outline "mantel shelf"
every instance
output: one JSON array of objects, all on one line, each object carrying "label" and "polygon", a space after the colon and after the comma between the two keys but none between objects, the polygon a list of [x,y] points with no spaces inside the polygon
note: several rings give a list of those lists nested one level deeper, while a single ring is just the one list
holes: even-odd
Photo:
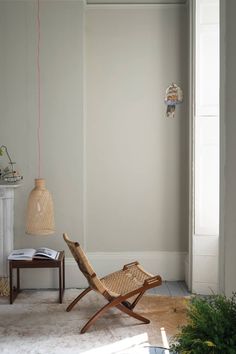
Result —
[{"label": "mantel shelf", "polygon": [[17,188],[21,186],[22,184],[22,182],[17,182],[19,183],[15,182],[17,183],[12,183],[4,181],[0,181],[0,188]]}]

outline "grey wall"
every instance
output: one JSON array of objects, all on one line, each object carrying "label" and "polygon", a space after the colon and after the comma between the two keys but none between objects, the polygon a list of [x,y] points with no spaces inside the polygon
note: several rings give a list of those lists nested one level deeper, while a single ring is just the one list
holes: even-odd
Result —
[{"label": "grey wall", "polygon": [[81,235],[83,227],[82,212],[82,183],[83,179],[82,162],[83,140],[82,126],[83,98],[82,90],[83,78],[83,3],[78,1],[41,1],[41,73],[42,115],[42,177],[46,178],[48,189],[52,192],[55,204],[56,232],[55,236],[41,237],[35,237],[26,236],[24,225],[27,197],[34,184],[34,180],[37,176],[37,153],[36,126],[37,122],[36,61],[36,1],[0,1],[0,8],[0,143],[6,145],[24,177],[23,186],[16,191],[15,216],[15,247],[36,247],[43,245],[57,249],[66,249],[62,239],[62,232],[66,231],[74,235]]},{"label": "grey wall", "polygon": [[165,90],[170,83],[176,82],[187,92],[188,49],[187,44],[187,8],[183,6],[159,6],[147,7],[129,6],[101,7],[91,6],[86,11],[86,70],[87,122],[86,126],[87,158],[87,243],[89,250],[110,251],[187,251],[188,204],[188,120],[186,110],[187,96],[183,105],[177,106],[175,119],[167,119],[165,115],[166,107],[164,103]]},{"label": "grey wall", "polygon": [[236,291],[236,275],[235,277],[236,261],[235,253],[236,251],[236,181],[236,162],[235,155],[236,147],[235,138],[236,130],[235,107],[235,92],[236,72],[235,68],[236,56],[236,40],[235,42],[236,28],[235,16],[236,10],[236,2],[232,0],[225,1],[226,10],[222,25],[225,25],[225,40],[224,45],[225,49],[225,53],[221,52],[223,61],[221,64],[223,69],[225,68],[225,86],[221,89],[226,91],[222,97],[225,97],[225,102],[222,102],[224,109],[222,117],[224,121],[225,131],[225,137],[223,137],[224,144],[220,147],[225,150],[221,156],[225,156],[224,177],[224,191],[223,198],[224,208],[222,218],[224,229],[223,228],[224,236],[224,263],[225,291],[227,295],[231,295],[232,291]]},{"label": "grey wall", "polygon": [[[16,191],[15,214],[15,247],[37,247],[43,245],[57,249],[66,249],[61,234],[66,231],[81,242],[85,239],[89,251],[187,251],[188,199],[187,190],[188,162],[188,124],[186,110],[187,96],[184,104],[176,108],[176,118],[172,120],[165,117],[164,95],[166,87],[174,80],[187,92],[187,30],[186,8],[174,6],[120,10],[91,10],[87,12],[86,90],[87,100],[87,118],[83,114],[83,84],[84,80],[83,63],[84,52],[83,43],[83,3],[78,1],[49,1],[41,1],[41,65],[42,99],[42,177],[46,178],[48,189],[52,192],[55,204],[56,236],[40,237],[25,236],[24,224],[27,198],[37,176],[37,147],[36,132],[37,124],[36,59],[36,2],[26,1],[0,1],[0,143],[6,145],[24,177],[24,184]],[[87,234],[83,233],[84,212],[87,216],[86,227]],[[86,206],[83,210],[83,192],[87,195]],[[84,135],[84,121],[88,132]],[[83,170],[83,155],[86,166]],[[87,177],[84,182],[84,172]]]}]

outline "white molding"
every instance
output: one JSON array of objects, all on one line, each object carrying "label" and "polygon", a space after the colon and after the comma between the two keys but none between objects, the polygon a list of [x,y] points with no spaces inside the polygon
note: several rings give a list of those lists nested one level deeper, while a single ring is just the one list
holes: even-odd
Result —
[{"label": "white molding", "polygon": [[84,0],[83,11],[83,67],[83,118],[82,122],[83,126],[83,183],[82,181],[83,187],[82,195],[83,197],[83,209],[82,213],[83,221],[82,231],[83,237],[83,247],[86,252],[87,249],[87,148],[86,150],[87,144],[87,139],[86,141],[87,135],[87,93],[86,95],[87,89],[87,84],[86,86],[87,81],[86,76],[87,78],[86,63],[86,5],[86,1]]},{"label": "white molding", "polygon": [[[185,266],[186,252],[168,252],[163,251],[159,252],[122,252],[118,253],[112,252],[88,252],[87,255],[90,261],[97,273],[99,277],[101,277],[111,272],[122,269],[123,265],[132,261],[137,260],[142,264],[145,269],[151,273],[162,275],[163,280],[172,281],[184,280],[185,276]],[[58,286],[58,269],[21,269],[21,288],[52,288]],[[72,257],[67,257],[65,261],[66,281],[66,288],[83,288],[87,286],[87,281],[79,270],[77,264]]]},{"label": "white molding", "polygon": [[189,258],[189,254],[186,254],[185,259],[185,265],[184,263],[185,269],[184,268],[185,272],[185,276],[184,279],[188,289],[190,290],[191,288],[191,282],[190,273]]},{"label": "white molding", "polygon": [[220,214],[219,237],[219,291],[224,294],[225,290],[225,247],[224,226],[225,194],[225,165],[226,161],[225,134],[225,102],[226,74],[226,0],[220,0]]},{"label": "white molding", "polygon": [[8,277],[8,262],[7,258],[9,254],[13,249],[14,235],[14,189],[20,186],[20,184],[11,184],[1,183],[0,186],[0,277]]},{"label": "white molding", "polygon": [[113,9],[118,10],[123,9],[127,10],[128,9],[135,9],[139,10],[148,9],[154,9],[152,10],[159,9],[165,9],[174,8],[185,7],[187,6],[186,3],[174,4],[175,3],[171,4],[139,4],[135,3],[133,4],[86,4],[86,9],[89,10],[109,10]]},{"label": "white molding", "polygon": [[[217,277],[218,263],[218,235],[210,234],[213,231],[208,229],[205,235],[199,233],[204,231],[199,228],[197,214],[198,210],[196,202],[197,198],[196,194],[198,191],[196,188],[196,165],[198,160],[196,160],[196,133],[196,83],[196,4],[199,3],[195,0],[189,1],[190,27],[190,68],[189,91],[189,113],[190,117],[189,136],[189,151],[190,149],[189,168],[189,207],[190,211],[189,222],[189,265],[186,261],[186,267],[189,266],[189,270],[188,279],[186,273],[186,282],[189,282],[190,291],[202,294],[209,294],[211,290],[218,291]],[[203,268],[203,264],[208,262],[211,266],[211,272],[207,267]],[[205,282],[206,276],[209,276]]]},{"label": "white molding", "polygon": [[199,294],[210,295],[218,293],[218,285],[216,283],[202,282],[193,282],[193,288],[192,292],[195,294]]},{"label": "white molding", "polygon": [[13,237],[14,239],[13,231],[14,209],[14,189],[1,188],[0,191],[0,278],[7,277],[8,273],[8,263],[7,258],[9,254],[13,249]]},{"label": "white molding", "polygon": [[188,256],[189,258],[187,263],[189,268],[188,271],[188,288],[192,291],[193,265],[193,245],[194,223],[194,211],[195,189],[194,191],[195,180],[194,176],[195,172],[195,142],[194,138],[195,134],[195,123],[194,125],[195,108],[195,49],[196,43],[195,38],[195,22],[196,6],[196,2],[196,0],[189,1],[189,59],[189,99],[189,135],[189,254]]}]

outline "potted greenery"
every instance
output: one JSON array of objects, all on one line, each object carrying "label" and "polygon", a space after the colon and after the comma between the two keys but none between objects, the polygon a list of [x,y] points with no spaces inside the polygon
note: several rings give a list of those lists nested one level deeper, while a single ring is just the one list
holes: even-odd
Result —
[{"label": "potted greenery", "polygon": [[171,346],[171,352],[181,354],[236,354],[236,292],[230,299],[223,295],[214,295],[207,297],[193,297],[190,301],[187,312],[188,324],[182,327],[180,333],[175,336],[174,342]]}]

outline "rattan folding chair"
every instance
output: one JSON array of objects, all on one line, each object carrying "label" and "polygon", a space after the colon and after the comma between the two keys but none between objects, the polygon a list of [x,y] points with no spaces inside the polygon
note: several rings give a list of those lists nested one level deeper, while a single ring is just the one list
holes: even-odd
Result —
[{"label": "rattan folding chair", "polygon": [[[151,322],[146,318],[133,311],[138,302],[144,294],[146,290],[161,285],[162,281],[161,276],[159,275],[154,276],[146,272],[137,261],[124,265],[123,269],[110,274],[100,279],[94,271],[87,257],[79,243],[72,241],[68,238],[67,234],[63,234],[63,237],[76,261],[81,271],[87,279],[89,286],[70,303],[66,310],[68,312],[74,307],[76,303],[92,290],[104,296],[108,303],[95,313],[84,326],[81,330],[81,333],[85,333],[91,325],[109,309],[115,307],[128,315],[137,319],[146,324]],[[131,303],[126,300],[132,297],[135,297]]]}]

